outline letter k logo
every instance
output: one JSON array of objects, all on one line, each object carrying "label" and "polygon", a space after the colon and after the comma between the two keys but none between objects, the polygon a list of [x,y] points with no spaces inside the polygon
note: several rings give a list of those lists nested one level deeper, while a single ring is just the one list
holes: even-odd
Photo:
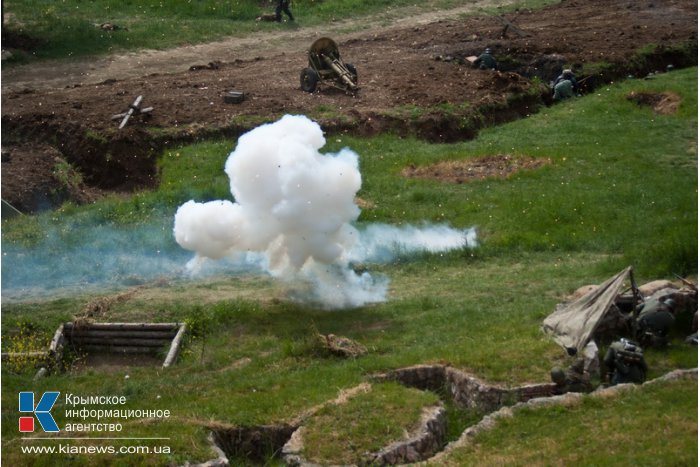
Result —
[{"label": "letter k logo", "polygon": [[[60,392],[56,391],[47,391],[42,396],[38,404],[34,406],[34,392],[19,392],[19,412],[30,412],[34,414],[45,432],[59,432],[59,428],[50,412],[59,396]],[[20,432],[34,432],[34,417],[20,417],[19,422]]]}]

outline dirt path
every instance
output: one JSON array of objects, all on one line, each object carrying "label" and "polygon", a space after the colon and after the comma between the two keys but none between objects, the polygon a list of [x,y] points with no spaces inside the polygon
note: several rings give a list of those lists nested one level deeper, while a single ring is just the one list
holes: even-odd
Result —
[{"label": "dirt path", "polygon": [[285,30],[270,32],[262,32],[240,37],[231,37],[220,41],[163,50],[144,50],[76,61],[54,60],[2,69],[2,93],[27,89],[48,89],[99,83],[109,79],[119,80],[157,74],[185,72],[189,67],[217,61],[228,63],[237,60],[248,60],[282,51],[296,53],[306,50],[316,38],[328,35],[339,41],[368,36],[379,31],[383,32],[413,26],[418,26],[477,12],[486,7],[491,8],[513,4],[518,0],[504,0],[497,2],[490,0],[477,0],[450,10],[422,11],[416,7],[399,9],[393,8],[371,18],[356,18],[334,22],[323,28],[315,27],[297,27],[282,25]]}]

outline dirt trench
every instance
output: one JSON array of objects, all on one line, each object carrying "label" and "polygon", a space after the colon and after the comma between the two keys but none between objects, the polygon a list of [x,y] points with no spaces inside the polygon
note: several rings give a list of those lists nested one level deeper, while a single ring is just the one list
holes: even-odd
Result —
[{"label": "dirt trench", "polygon": [[[553,383],[534,384],[511,388],[492,385],[458,369],[439,365],[417,365],[374,376],[375,381],[395,381],[406,386],[436,392],[444,398],[449,398],[462,410],[471,410],[481,414],[480,421],[464,428],[459,438],[452,440],[445,439],[444,422],[426,425],[423,435],[432,439],[419,441],[407,434],[404,440],[395,442],[369,457],[374,458],[366,465],[403,465],[423,461],[436,465],[452,451],[468,444],[479,433],[493,428],[499,418],[513,417],[516,409],[522,407],[545,407],[553,405],[571,405],[585,397],[608,399],[624,392],[679,379],[697,379],[697,369],[675,370],[641,385],[627,384],[599,388],[591,394],[572,392],[558,394]],[[245,462],[264,463],[274,459],[284,459],[287,465],[317,465],[303,458],[303,442],[295,438],[303,428],[305,418],[313,416],[313,408],[308,414],[292,423],[287,424],[244,427],[212,427],[211,441],[220,457],[200,465],[206,466],[225,465],[235,459]]]}]

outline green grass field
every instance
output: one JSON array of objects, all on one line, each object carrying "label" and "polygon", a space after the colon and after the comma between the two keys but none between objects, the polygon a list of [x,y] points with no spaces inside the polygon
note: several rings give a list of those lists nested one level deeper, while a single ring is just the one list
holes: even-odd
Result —
[{"label": "green grass field", "polygon": [[[136,293],[130,300],[115,303],[101,321],[187,321],[193,331],[178,365],[166,370],[145,367],[107,371],[91,369],[51,375],[33,383],[33,368],[15,371],[3,364],[2,399],[3,456],[10,465],[164,465],[213,458],[206,441],[209,424],[252,425],[284,422],[364,381],[375,372],[421,363],[446,363],[465,370],[488,382],[509,386],[548,381],[551,366],[567,364],[563,351],[539,331],[542,321],[567,294],[584,284],[599,283],[631,263],[639,282],[697,273],[697,68],[657,76],[652,80],[629,80],[542,111],[526,119],[483,131],[475,141],[438,145],[387,135],[367,139],[330,136],[324,153],[348,146],[359,154],[364,186],[358,195],[375,206],[362,211],[360,223],[417,224],[426,222],[478,228],[479,248],[442,254],[403,255],[390,264],[365,265],[370,271],[387,275],[391,282],[387,302],[356,309],[328,312],[288,300],[285,286],[263,276],[221,276],[193,282],[177,280]],[[621,397],[600,400],[587,398],[578,406],[522,411],[447,458],[455,465],[602,465],[606,464],[693,465],[697,463],[697,382],[687,381],[651,386]],[[3,247],[41,248],[46,231],[60,232],[59,243],[76,244],[96,225],[118,228],[161,225],[163,248],[178,248],[169,236],[174,211],[183,201],[230,198],[222,166],[235,141],[215,141],[166,151],[161,158],[162,182],[157,190],[80,207],[67,205],[53,213],[3,222]],[[169,437],[170,455],[60,456],[22,454],[17,424],[17,392],[26,390],[127,397],[127,408],[168,409],[172,415],[168,420],[122,420],[124,433],[136,437]],[[547,166],[506,179],[491,179],[459,185],[403,178],[399,171],[410,163],[419,165],[497,154],[532,156],[552,161]],[[3,304],[3,350],[29,336],[47,342],[59,323],[71,319],[94,295],[69,294],[62,298]],[[697,368],[697,349],[684,344],[682,328],[667,351],[647,351],[651,379],[676,368]],[[318,354],[308,343],[315,332],[343,335],[361,342],[370,352],[352,361]],[[631,91],[674,92],[681,97],[680,109],[672,115],[659,115],[626,99]],[[378,390],[342,413],[342,420],[353,419],[361,426],[373,426],[363,404],[382,407]],[[474,420],[467,413],[451,415],[453,438]],[[390,434],[402,425],[387,404],[385,426],[372,428]],[[54,412],[59,425],[77,420],[67,419],[61,398]],[[337,431],[327,419],[317,429]],[[318,436],[318,450],[323,453],[323,436]]]}]

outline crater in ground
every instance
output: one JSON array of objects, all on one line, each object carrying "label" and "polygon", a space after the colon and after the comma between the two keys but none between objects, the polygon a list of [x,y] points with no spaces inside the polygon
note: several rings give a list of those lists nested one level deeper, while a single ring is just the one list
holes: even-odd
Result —
[{"label": "crater in ground", "polygon": [[453,161],[444,161],[428,166],[419,167],[412,165],[403,169],[401,174],[406,177],[435,180],[445,182],[459,184],[492,177],[507,178],[519,171],[536,169],[551,162],[547,159],[538,159],[527,156],[493,155],[479,157],[472,159]]},{"label": "crater in ground", "polygon": [[636,103],[641,106],[651,107],[656,114],[669,115],[677,112],[681,101],[680,96],[672,92],[663,92],[659,93],[647,92],[632,92],[627,97],[627,99]]}]

